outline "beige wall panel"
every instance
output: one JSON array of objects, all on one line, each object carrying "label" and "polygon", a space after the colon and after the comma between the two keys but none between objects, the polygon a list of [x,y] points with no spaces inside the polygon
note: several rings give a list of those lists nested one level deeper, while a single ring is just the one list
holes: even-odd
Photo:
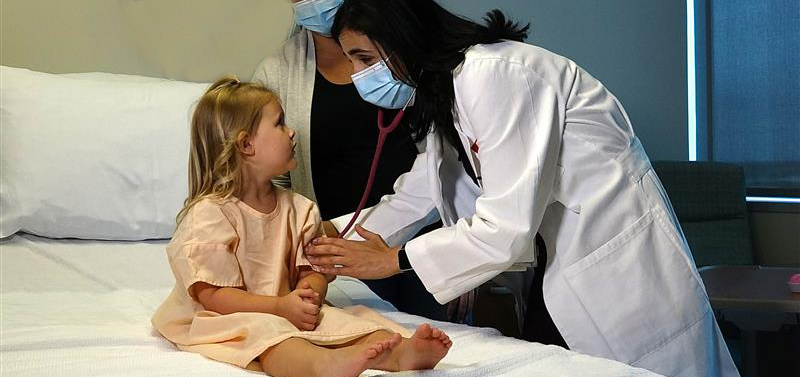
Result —
[{"label": "beige wall panel", "polygon": [[232,73],[247,80],[261,59],[285,40],[293,23],[291,6],[289,0],[1,0],[2,42],[0,49],[0,64],[54,73],[100,71],[105,72],[134,74],[191,81],[207,82],[225,74]]}]

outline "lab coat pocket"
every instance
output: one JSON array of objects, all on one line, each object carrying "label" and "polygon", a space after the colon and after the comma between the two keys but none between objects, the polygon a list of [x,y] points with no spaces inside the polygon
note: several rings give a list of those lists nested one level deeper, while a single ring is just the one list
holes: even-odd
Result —
[{"label": "lab coat pocket", "polygon": [[565,278],[583,305],[617,360],[632,363],[656,351],[676,338],[704,316],[709,308],[702,289],[686,264],[682,256],[683,250],[675,246],[651,212],[648,212],[623,231],[595,251],[564,269]]}]

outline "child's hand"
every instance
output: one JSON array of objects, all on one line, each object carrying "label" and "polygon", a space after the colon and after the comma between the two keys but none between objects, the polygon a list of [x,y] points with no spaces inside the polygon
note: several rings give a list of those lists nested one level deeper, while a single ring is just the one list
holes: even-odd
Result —
[{"label": "child's hand", "polygon": [[308,287],[304,288],[300,287],[290,293],[279,298],[278,305],[278,311],[280,316],[287,319],[296,327],[301,330],[310,331],[314,330],[317,325],[320,306],[314,303],[305,301],[308,299],[313,299],[319,302],[319,295]]},{"label": "child's hand", "polygon": [[[309,303],[313,304],[321,308],[322,304],[321,301],[323,300],[315,290],[316,296],[312,297],[302,297],[303,301]],[[298,285],[297,289],[309,289],[313,290],[313,288],[310,283],[306,282],[302,282]]]}]

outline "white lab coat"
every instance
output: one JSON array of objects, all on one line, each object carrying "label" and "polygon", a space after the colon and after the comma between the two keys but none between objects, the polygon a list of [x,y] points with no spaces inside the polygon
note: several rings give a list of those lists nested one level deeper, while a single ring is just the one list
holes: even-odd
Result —
[{"label": "white lab coat", "polygon": [[[403,243],[421,227],[441,216],[444,227],[405,243],[410,262],[428,290],[442,303],[482,284],[520,260],[534,260],[534,237],[538,230],[546,241],[548,256],[543,288],[546,306],[568,346],[575,351],[616,360],[669,376],[734,376],[738,374],[718,328],[703,285],[669,201],[620,103],[603,85],[570,60],[534,46],[515,42],[476,46],[467,51],[464,63],[453,73],[457,108],[455,124],[481,184],[478,188],[465,173],[455,150],[436,133],[427,136],[424,152],[419,155],[411,171],[397,179],[394,193],[363,213],[359,222],[367,229],[380,234],[391,244]],[[339,230],[348,222],[349,215],[333,220]]]}]

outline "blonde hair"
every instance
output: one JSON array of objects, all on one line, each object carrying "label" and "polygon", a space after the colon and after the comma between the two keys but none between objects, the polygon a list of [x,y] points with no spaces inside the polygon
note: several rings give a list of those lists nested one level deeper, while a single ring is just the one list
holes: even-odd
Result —
[{"label": "blonde hair", "polygon": [[254,135],[261,118],[263,107],[274,101],[278,101],[278,97],[270,90],[258,84],[242,82],[232,75],[216,81],[199,100],[193,114],[190,135],[190,154],[188,170],[189,184],[189,194],[176,218],[176,222],[180,223],[194,204],[206,198],[217,199],[226,199],[233,195],[240,186],[242,178],[241,166],[242,160],[236,144],[243,136]]}]

